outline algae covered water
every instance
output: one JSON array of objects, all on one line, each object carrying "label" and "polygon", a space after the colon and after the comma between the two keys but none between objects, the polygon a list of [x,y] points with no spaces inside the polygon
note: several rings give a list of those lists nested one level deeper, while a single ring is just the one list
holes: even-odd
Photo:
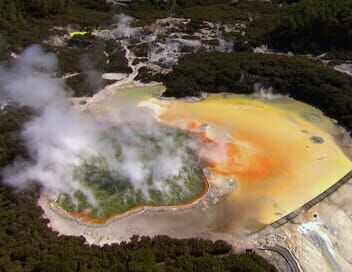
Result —
[{"label": "algae covered water", "polygon": [[143,124],[128,123],[119,125],[112,133],[99,140],[102,146],[114,147],[112,150],[103,150],[94,156],[82,158],[80,163],[74,168],[74,178],[80,182],[80,187],[74,192],[59,195],[59,204],[68,211],[83,218],[87,221],[104,222],[115,215],[124,213],[141,206],[169,206],[189,202],[201,195],[205,189],[205,181],[203,177],[202,163],[199,159],[197,149],[197,140],[188,132],[156,123],[151,134]]}]

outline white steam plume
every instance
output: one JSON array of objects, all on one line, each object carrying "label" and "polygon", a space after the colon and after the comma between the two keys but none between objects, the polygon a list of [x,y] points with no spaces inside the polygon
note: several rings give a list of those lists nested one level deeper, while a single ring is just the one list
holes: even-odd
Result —
[{"label": "white steam plume", "polygon": [[115,18],[118,23],[117,28],[115,28],[113,32],[118,39],[128,38],[132,36],[135,32],[136,31],[135,28],[131,27],[131,24],[134,20],[134,18],[129,16],[122,13],[117,15],[116,14]]},{"label": "white steam plume", "polygon": [[[22,135],[29,153],[31,161],[24,161],[19,159],[11,166],[3,170],[2,174],[5,182],[17,188],[21,188],[32,182],[39,183],[47,195],[56,197],[61,193],[73,194],[77,189],[86,194],[91,203],[94,203],[94,199],[77,178],[75,174],[75,169],[82,164],[83,159],[94,157],[104,158],[110,170],[117,171],[137,188],[144,187],[143,180],[152,178],[152,184],[156,189],[160,189],[160,181],[176,176],[181,175],[184,165],[188,163],[185,159],[187,150],[197,148],[193,141],[186,141],[181,147],[170,130],[157,123],[150,114],[132,109],[127,110],[120,119],[125,119],[138,124],[137,129],[129,125],[121,126],[118,131],[107,122],[99,122],[87,113],[78,113],[74,111],[62,81],[51,77],[57,67],[57,60],[54,55],[45,53],[38,45],[29,48],[15,60],[11,68],[0,68],[0,96],[6,97],[19,104],[33,108],[37,114],[33,119],[25,124],[22,131]],[[147,163],[144,158],[148,152],[148,147],[145,143],[145,137],[152,137],[157,143],[158,151]],[[121,147],[121,155],[119,159],[115,157],[116,143]]]}]

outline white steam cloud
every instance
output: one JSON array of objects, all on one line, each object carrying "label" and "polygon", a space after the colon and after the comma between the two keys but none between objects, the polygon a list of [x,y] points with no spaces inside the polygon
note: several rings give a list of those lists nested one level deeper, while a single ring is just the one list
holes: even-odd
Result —
[{"label": "white steam cloud", "polygon": [[[34,109],[36,113],[35,117],[24,125],[22,135],[29,153],[31,160],[27,161],[17,159],[13,165],[3,170],[2,174],[5,182],[18,188],[24,187],[31,182],[35,182],[41,185],[43,192],[50,196],[56,197],[61,193],[73,194],[77,189],[86,194],[91,203],[95,201],[88,190],[83,187],[75,172],[85,159],[95,157],[104,158],[108,169],[117,172],[138,188],[145,186],[144,180],[148,179],[152,181],[151,185],[160,190],[160,181],[177,176],[182,175],[182,169],[188,163],[186,154],[188,150],[196,148],[196,144],[192,140],[188,140],[180,146],[176,138],[169,128],[165,128],[156,122],[150,114],[133,109],[126,110],[118,119],[127,119],[133,123],[137,123],[137,126],[121,125],[118,129],[108,122],[99,122],[87,113],[77,113],[72,106],[62,81],[51,76],[57,68],[57,60],[54,55],[46,53],[38,45],[29,48],[15,60],[11,68],[0,68],[0,96],[13,101],[23,106],[28,106]],[[151,155],[151,151],[146,143],[145,138],[152,138],[157,144],[157,153],[152,153],[152,159],[146,161],[144,157]],[[116,143],[121,147],[120,157],[116,159]]]},{"label": "white steam cloud", "polygon": [[136,29],[132,27],[131,26],[131,25],[134,20],[134,18],[129,16],[122,13],[117,15],[116,14],[115,18],[118,23],[117,28],[115,28],[113,32],[118,39],[128,38],[132,36],[135,33]]}]

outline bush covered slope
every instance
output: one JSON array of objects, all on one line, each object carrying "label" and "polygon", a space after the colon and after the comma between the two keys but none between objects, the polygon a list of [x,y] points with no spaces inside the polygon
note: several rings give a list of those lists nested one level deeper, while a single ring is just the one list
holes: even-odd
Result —
[{"label": "bush covered slope", "polygon": [[292,9],[287,15],[283,17],[279,25],[273,33],[272,38],[273,45],[278,48],[288,50],[292,50],[296,52],[309,52],[318,53],[335,49],[352,50],[352,0],[300,0],[297,4],[293,5]]},{"label": "bush covered slope", "polygon": [[[0,203],[1,207],[0,214],[1,218],[0,225],[0,271],[7,272],[33,271],[54,272],[88,271],[111,272],[138,271],[142,272],[149,271],[236,271],[240,268],[246,271],[277,271],[274,267],[258,256],[252,255],[235,255],[230,253],[231,246],[224,242],[220,241],[214,243],[209,241],[196,239],[182,240],[176,240],[163,236],[152,238],[143,237],[140,239],[133,237],[131,242],[117,245],[101,247],[85,245],[83,237],[59,237],[46,226],[48,222],[41,218],[42,211],[36,205],[38,194],[34,188],[24,193],[15,193],[10,189],[0,183]],[[222,253],[226,256],[221,258]]]},{"label": "bush covered slope", "polygon": [[337,119],[348,128],[352,129],[352,77],[336,71],[323,65],[317,61],[312,61],[302,57],[290,57],[271,55],[248,53],[241,53],[229,54],[212,52],[214,53],[201,53],[193,55],[189,55],[182,58],[177,66],[164,79],[167,89],[164,95],[177,97],[190,96],[198,96],[201,91],[212,92],[251,93],[254,91],[254,84],[259,83],[266,87],[273,87],[275,91],[279,93],[288,94],[297,99],[313,105],[321,109],[329,116]]},{"label": "bush covered slope", "polygon": [[76,23],[82,26],[95,26],[110,23],[112,20],[111,6],[107,4],[105,0],[54,0],[50,1],[46,0],[0,0],[0,32],[6,39],[12,50],[32,43],[39,42],[48,35],[51,26],[58,26]]},{"label": "bush covered slope", "polygon": [[4,113],[0,113],[0,169],[8,164],[14,160],[16,156],[26,156],[25,148],[20,135],[19,131],[23,123],[29,119],[31,112],[28,108],[18,108],[8,107]]}]

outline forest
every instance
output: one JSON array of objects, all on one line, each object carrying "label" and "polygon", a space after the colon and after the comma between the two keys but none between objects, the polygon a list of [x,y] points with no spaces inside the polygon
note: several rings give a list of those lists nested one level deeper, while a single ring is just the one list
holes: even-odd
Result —
[{"label": "forest", "polygon": [[259,84],[266,88],[273,87],[274,92],[278,93],[287,94],[297,99],[320,108],[327,115],[336,119],[348,128],[352,129],[352,77],[336,71],[318,62],[301,57],[291,57],[250,53],[245,52],[230,54],[213,52],[189,55],[182,58],[179,63],[163,80],[168,89],[163,95],[175,97],[199,96],[202,91],[209,92],[226,92],[250,94],[254,92],[254,84]]},{"label": "forest", "polygon": [[7,23],[21,23],[20,20],[26,20],[29,16],[33,16],[35,18],[43,17],[51,15],[68,13],[70,12],[74,12],[74,9],[83,8],[104,11],[108,11],[109,7],[105,0],[17,0],[13,1],[9,0],[1,0],[0,5],[1,23],[5,25]]},{"label": "forest", "polygon": [[352,33],[351,29],[352,23],[352,0],[302,0],[292,6],[282,19],[280,23],[272,34],[272,45],[279,49],[290,50],[295,52],[312,53],[317,54],[333,50],[352,50]]},{"label": "forest", "polygon": [[11,50],[17,51],[26,46],[33,43],[39,43],[49,35],[50,28],[57,25],[78,24],[82,27],[92,27],[107,24],[112,22],[113,16],[111,6],[107,4],[105,0],[0,0],[0,33],[6,40]]}]

